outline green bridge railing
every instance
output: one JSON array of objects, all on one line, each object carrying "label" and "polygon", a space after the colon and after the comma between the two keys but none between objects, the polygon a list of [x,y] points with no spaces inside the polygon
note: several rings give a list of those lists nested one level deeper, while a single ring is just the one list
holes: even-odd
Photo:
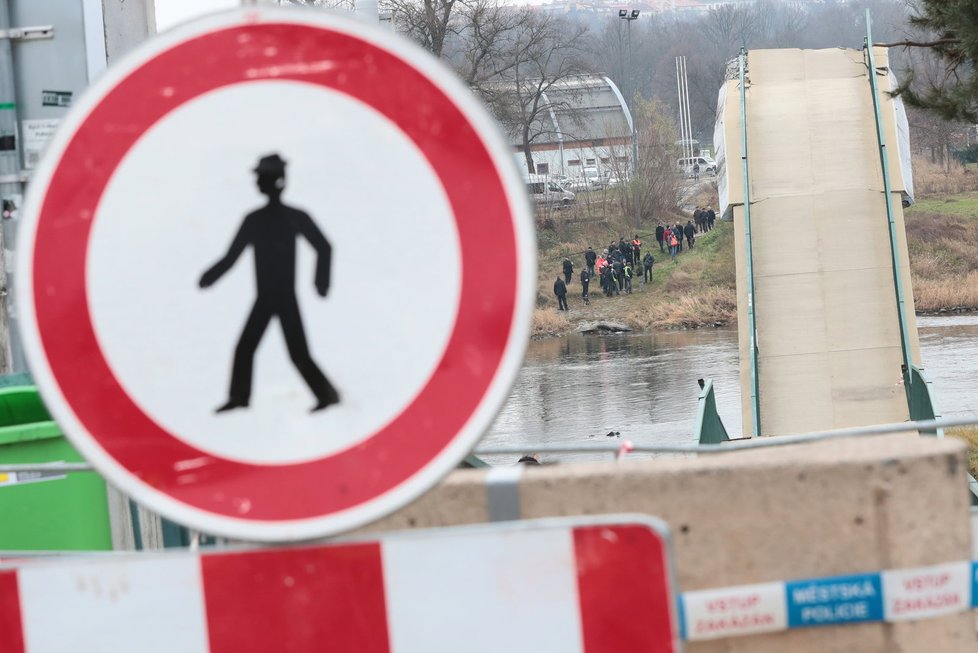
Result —
[{"label": "green bridge railing", "polygon": [[757,334],[754,307],[755,293],[753,271],[751,230],[749,169],[747,151],[747,128],[745,68],[746,64],[746,50],[742,46],[739,57],[740,106],[741,112],[741,156],[744,193],[745,251],[747,286],[747,301],[748,327],[750,335],[749,353],[750,359],[752,427],[752,435],[759,438],[761,431],[759,397]]},{"label": "green bridge railing", "polygon": [[866,62],[874,110],[876,131],[884,186],[884,195],[887,217],[892,266],[899,324],[900,330],[903,361],[902,372],[908,404],[912,402],[913,376],[910,371],[912,367],[912,358],[906,314],[906,308],[900,269],[899,245],[891,197],[892,191],[886,146],[879,103],[876,67],[875,62],[871,29],[870,10],[866,9],[866,33],[865,42]]}]

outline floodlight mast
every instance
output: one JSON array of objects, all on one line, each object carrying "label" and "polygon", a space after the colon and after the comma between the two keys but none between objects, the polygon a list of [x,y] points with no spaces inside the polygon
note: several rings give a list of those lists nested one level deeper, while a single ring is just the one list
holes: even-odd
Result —
[{"label": "floodlight mast", "polygon": [[[633,97],[635,90],[629,83],[625,99],[632,118],[631,132],[632,148],[632,177],[633,199],[636,229],[641,226],[641,210],[637,182],[638,166],[637,132],[635,124],[635,114],[633,110]],[[633,77],[634,73],[632,65],[632,59],[630,29],[631,22],[640,16],[640,9],[619,9],[619,18],[625,20],[627,24],[628,77]]]}]

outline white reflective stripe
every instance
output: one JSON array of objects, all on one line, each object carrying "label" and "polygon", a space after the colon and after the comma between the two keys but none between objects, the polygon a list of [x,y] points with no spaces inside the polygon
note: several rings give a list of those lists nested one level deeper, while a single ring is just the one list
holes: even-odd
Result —
[{"label": "white reflective stripe", "polygon": [[884,605],[884,620],[889,621],[913,620],[955,613],[970,609],[971,603],[971,563],[963,561],[926,567],[888,571],[882,573]]},{"label": "white reflective stripe", "polygon": [[392,653],[426,652],[504,653],[508,651],[558,651],[562,653],[583,652],[573,537],[569,529],[457,535],[433,539],[395,539],[382,545],[389,632]]},{"label": "white reflective stripe", "polygon": [[199,560],[195,555],[168,558],[144,559],[136,557],[107,561],[41,563],[23,567],[18,571],[23,629],[27,653],[77,653],[82,650],[103,653],[205,653],[209,650]]},{"label": "white reflective stripe", "polygon": [[787,628],[786,600],[785,585],[781,581],[761,584],[739,586],[720,589],[687,592],[682,595],[685,621],[685,632],[687,640],[703,640],[783,630]]},{"label": "white reflective stripe", "polygon": [[491,467],[486,475],[487,509],[489,522],[520,520],[520,505],[518,484],[525,467],[522,463],[510,466]]}]

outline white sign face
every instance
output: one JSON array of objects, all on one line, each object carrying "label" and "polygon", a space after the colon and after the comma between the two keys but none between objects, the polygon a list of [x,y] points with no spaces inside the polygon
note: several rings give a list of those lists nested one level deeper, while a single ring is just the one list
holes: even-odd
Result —
[{"label": "white sign face", "polygon": [[147,506],[202,531],[248,539],[295,539],[332,534],[381,516],[418,496],[464,457],[495,415],[519,369],[535,293],[534,244],[530,214],[511,154],[472,95],[436,62],[406,42],[334,16],[262,8],[215,16],[159,37],[107,72],[69,113],[31,187],[22,233],[21,296],[25,298],[26,349],[45,401],[75,445],[103,474]]},{"label": "white sign face", "polygon": [[[450,336],[461,285],[458,237],[450,204],[426,158],[396,126],[371,108],[345,95],[294,82],[266,81],[220,89],[185,104],[154,125],[129,152],[106,189],[92,233],[88,268],[90,308],[98,339],[112,370],[142,410],[175,436],[208,453],[247,462],[299,463],[350,448],[381,428],[402,412],[434,371]],[[226,252],[246,215],[268,203],[255,184],[254,163],[273,150],[287,162],[282,205],[304,209],[331,243],[331,285],[325,298],[315,288],[316,252],[306,241],[299,246],[295,263],[295,292],[312,357],[333,385],[343,390],[340,404],[310,413],[317,400],[290,359],[280,320],[271,322],[254,356],[254,380],[248,410],[214,411],[227,401],[235,344],[254,304],[256,267],[251,247],[222,278],[202,293],[198,278]],[[259,121],[235,107],[259,106],[271,116],[287,116],[297,107],[320,119]],[[227,148],[199,148],[201,140],[228,143]],[[168,374],[147,375],[147,369],[168,369]],[[162,168],[160,160],[180,163]]]}]

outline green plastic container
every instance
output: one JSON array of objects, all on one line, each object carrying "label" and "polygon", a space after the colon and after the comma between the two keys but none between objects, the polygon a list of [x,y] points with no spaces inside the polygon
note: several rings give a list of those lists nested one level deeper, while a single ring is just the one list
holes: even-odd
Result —
[{"label": "green plastic container", "polygon": [[[0,550],[15,551],[48,550],[112,550],[105,481],[94,471],[37,475],[0,473]],[[45,408],[34,385],[5,387],[0,382],[0,464],[16,464],[84,461],[67,441]]]}]

